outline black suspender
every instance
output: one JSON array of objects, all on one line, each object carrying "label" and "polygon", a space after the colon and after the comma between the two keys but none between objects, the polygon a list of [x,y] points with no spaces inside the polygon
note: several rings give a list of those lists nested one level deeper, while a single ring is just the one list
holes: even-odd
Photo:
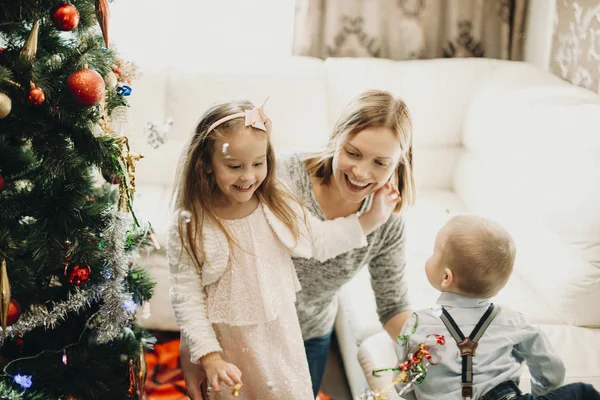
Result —
[{"label": "black suspender", "polygon": [[473,393],[472,364],[472,357],[474,356],[479,340],[490,324],[500,311],[500,307],[491,304],[474,328],[470,335],[466,338],[448,312],[443,306],[440,317],[450,333],[455,340],[462,356],[462,396],[467,399],[471,399]]}]

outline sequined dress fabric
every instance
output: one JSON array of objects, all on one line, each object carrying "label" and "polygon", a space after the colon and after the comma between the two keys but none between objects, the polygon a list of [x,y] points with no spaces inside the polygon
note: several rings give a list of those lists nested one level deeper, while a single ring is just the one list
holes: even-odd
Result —
[{"label": "sequined dress fabric", "polygon": [[301,288],[288,249],[282,244],[269,225],[262,207],[258,207],[252,214],[245,218],[236,220],[223,220],[230,230],[239,246],[234,247],[231,261],[223,275],[218,281],[205,287],[207,295],[207,310],[221,348],[224,360],[235,365],[241,370],[243,384],[238,397],[234,397],[230,389],[210,393],[210,399],[249,399],[274,400],[286,399],[313,400],[311,382],[300,328],[295,309],[296,292]]}]

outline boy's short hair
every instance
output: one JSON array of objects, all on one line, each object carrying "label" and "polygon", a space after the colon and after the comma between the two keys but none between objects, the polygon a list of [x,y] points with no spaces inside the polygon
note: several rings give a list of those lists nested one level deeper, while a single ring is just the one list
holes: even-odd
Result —
[{"label": "boy's short hair", "polygon": [[444,262],[454,273],[458,289],[466,295],[484,298],[492,297],[500,291],[506,284],[512,272],[516,254],[516,248],[512,237],[502,226],[495,222],[481,217],[470,215],[459,215],[450,219],[444,227],[447,233],[446,241],[443,248]]}]

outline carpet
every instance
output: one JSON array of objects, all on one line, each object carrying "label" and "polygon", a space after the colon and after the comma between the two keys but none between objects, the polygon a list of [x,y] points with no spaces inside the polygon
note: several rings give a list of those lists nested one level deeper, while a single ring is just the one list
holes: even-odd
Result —
[{"label": "carpet", "polygon": [[158,339],[152,352],[146,352],[145,356],[147,367],[147,373],[145,389],[147,400],[187,400],[186,390],[179,360],[179,352],[180,342],[179,333],[171,332],[151,332]]}]

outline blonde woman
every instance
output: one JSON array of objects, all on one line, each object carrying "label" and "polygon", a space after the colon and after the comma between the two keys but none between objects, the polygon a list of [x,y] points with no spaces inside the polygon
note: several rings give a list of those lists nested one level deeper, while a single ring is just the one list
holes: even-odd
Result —
[{"label": "blonde woman", "polygon": [[[296,309],[301,329],[312,382],[313,394],[317,394],[323,376],[337,309],[335,297],[340,288],[354,276],[363,265],[368,265],[381,323],[392,338],[396,338],[410,313],[405,278],[405,228],[401,213],[413,204],[415,196],[412,159],[412,134],[410,114],[405,103],[384,91],[371,90],[360,94],[346,106],[334,128],[327,147],[320,152],[312,154],[296,154],[278,159],[277,177],[293,190],[313,216],[321,220],[331,220],[369,210],[376,192],[390,182],[399,190],[401,201],[387,221],[367,237],[367,246],[346,252],[324,262],[315,259],[292,258],[302,288],[296,297]],[[182,367],[191,400],[201,399],[199,386],[202,375],[200,369],[190,363],[186,343],[182,341],[181,353]]]}]

